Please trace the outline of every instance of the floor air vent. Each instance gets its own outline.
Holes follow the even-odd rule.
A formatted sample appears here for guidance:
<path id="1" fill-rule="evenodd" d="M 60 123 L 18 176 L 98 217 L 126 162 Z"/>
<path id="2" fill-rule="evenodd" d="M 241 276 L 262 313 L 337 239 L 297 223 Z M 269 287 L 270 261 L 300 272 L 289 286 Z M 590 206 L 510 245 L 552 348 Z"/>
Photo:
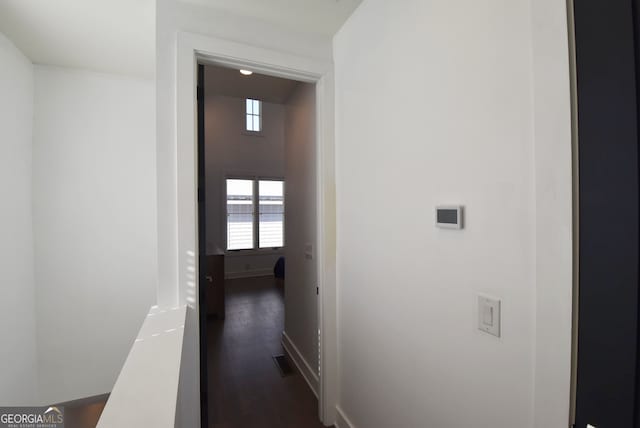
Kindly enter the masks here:
<path id="1" fill-rule="evenodd" d="M 294 371 L 287 358 L 284 354 L 279 355 L 273 355 L 273 359 L 276 365 L 279 370 L 282 377 L 293 375 Z"/>

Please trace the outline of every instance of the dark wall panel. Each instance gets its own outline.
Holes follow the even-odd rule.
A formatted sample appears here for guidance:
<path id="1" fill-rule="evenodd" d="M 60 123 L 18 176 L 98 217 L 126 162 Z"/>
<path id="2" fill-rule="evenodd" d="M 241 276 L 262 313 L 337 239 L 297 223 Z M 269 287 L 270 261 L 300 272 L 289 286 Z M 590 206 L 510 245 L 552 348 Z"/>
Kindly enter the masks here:
<path id="1" fill-rule="evenodd" d="M 580 276 L 576 426 L 583 428 L 589 423 L 598 427 L 634 428 L 635 424 L 638 321 L 638 130 L 634 20 L 634 8 L 631 0 L 575 0 L 577 79 L 578 88 L 580 257 L 579 262 Z"/>

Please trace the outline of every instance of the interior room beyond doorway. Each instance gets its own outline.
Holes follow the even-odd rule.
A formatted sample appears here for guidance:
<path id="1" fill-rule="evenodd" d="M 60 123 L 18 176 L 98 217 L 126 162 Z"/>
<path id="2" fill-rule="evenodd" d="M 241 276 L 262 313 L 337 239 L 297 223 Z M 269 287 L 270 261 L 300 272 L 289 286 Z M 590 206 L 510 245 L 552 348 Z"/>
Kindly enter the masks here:
<path id="1" fill-rule="evenodd" d="M 204 168 L 206 217 L 207 339 L 209 422 L 223 427 L 282 426 L 310 427 L 322 426 L 318 418 L 319 362 L 317 272 L 315 250 L 317 246 L 315 85 L 227 68 L 208 65 L 204 67 Z M 290 376 L 282 376 L 275 358 L 283 353 L 294 370 Z"/>

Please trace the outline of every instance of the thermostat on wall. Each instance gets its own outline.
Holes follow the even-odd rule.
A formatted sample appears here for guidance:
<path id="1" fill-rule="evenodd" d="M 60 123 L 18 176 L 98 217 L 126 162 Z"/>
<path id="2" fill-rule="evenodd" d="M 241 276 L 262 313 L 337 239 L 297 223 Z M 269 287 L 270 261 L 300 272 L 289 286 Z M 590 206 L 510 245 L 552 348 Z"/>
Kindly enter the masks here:
<path id="1" fill-rule="evenodd" d="M 436 206 L 436 226 L 442 228 L 458 229 L 462 229 L 463 225 L 462 218 L 463 210 L 463 206 Z"/>

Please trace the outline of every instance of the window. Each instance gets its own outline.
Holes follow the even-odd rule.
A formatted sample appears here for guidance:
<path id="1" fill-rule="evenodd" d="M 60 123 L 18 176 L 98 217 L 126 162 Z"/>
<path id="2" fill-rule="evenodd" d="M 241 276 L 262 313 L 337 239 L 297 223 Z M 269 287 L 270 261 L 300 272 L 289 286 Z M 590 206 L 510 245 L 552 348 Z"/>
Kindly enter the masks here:
<path id="1" fill-rule="evenodd" d="M 283 181 L 270 180 L 272 181 L 259 181 L 259 248 L 279 247 L 283 247 L 284 204 Z"/>
<path id="2" fill-rule="evenodd" d="M 246 99 L 246 130 L 253 132 L 261 132 L 261 101 L 253 99 Z"/>
<path id="3" fill-rule="evenodd" d="M 253 214 L 254 216 L 253 184 L 253 180 L 231 179 L 227 179 L 227 250 L 250 249 L 254 247 L 254 225 Z"/>
<path id="4" fill-rule="evenodd" d="M 227 231 L 227 250 L 240 250 L 283 247 L 284 243 L 284 182 L 279 180 L 234 179 L 226 179 Z"/>

